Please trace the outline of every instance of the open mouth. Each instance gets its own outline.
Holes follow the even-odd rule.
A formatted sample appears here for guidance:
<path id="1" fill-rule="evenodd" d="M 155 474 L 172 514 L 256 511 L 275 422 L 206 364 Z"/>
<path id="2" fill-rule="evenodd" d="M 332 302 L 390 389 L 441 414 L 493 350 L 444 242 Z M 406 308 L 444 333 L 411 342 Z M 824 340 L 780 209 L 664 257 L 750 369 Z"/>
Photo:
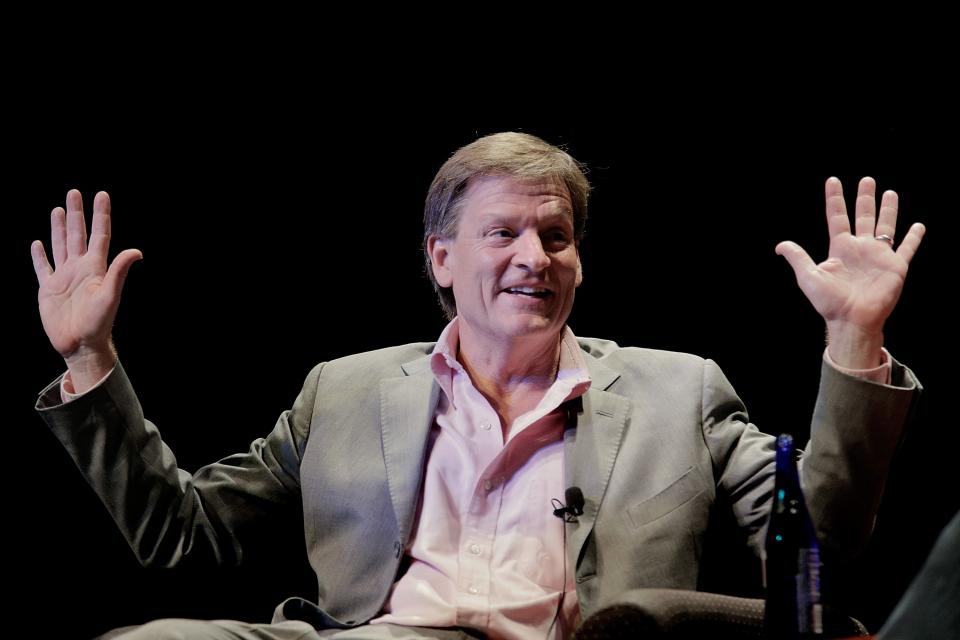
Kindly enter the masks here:
<path id="1" fill-rule="evenodd" d="M 536 287 L 512 287 L 510 288 L 504 289 L 504 293 L 541 299 L 546 298 L 552 295 L 552 292 L 548 289 Z"/>

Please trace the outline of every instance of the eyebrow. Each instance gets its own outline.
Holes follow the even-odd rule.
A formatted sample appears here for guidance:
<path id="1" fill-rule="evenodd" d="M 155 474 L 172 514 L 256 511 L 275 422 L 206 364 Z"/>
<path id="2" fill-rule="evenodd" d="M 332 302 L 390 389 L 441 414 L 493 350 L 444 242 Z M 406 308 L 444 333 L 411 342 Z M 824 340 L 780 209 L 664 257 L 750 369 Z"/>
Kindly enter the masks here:
<path id="1" fill-rule="evenodd" d="M 480 214 L 480 221 L 481 225 L 486 225 L 495 222 L 506 222 L 515 218 L 511 214 L 502 212 L 491 211 Z M 573 225 L 573 211 L 567 207 L 561 207 L 548 213 L 543 217 L 544 221 L 551 221 L 555 219 L 561 219 L 569 222 Z"/>

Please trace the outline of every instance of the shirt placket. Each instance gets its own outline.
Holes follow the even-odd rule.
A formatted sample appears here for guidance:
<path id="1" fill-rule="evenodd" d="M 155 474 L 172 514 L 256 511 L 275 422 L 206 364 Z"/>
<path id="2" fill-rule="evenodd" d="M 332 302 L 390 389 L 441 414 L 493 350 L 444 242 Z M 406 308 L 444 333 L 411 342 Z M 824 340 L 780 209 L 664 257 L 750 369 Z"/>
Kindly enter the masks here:
<path id="1" fill-rule="evenodd" d="M 461 534 L 457 550 L 459 571 L 458 575 L 456 617 L 458 625 L 485 629 L 489 626 L 491 606 L 492 552 L 503 495 L 503 480 L 492 471 L 491 465 L 503 447 L 499 417 L 485 399 L 474 389 L 458 385 L 458 392 L 470 394 L 475 402 L 473 406 L 484 407 L 471 421 L 475 427 L 474 438 L 478 445 L 474 451 L 477 458 L 476 469 L 482 469 L 476 481 L 465 513 L 461 522 Z"/>

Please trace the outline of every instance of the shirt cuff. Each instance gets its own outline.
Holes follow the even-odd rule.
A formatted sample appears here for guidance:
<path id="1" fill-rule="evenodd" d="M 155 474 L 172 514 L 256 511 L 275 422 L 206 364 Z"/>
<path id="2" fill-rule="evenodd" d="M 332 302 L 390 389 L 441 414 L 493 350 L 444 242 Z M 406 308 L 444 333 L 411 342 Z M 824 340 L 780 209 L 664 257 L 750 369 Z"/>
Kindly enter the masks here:
<path id="1" fill-rule="evenodd" d="M 829 355 L 828 348 L 824 352 L 824 361 L 839 372 L 880 384 L 889 385 L 892 383 L 892 367 L 891 356 L 885 348 L 881 348 L 881 356 L 882 360 L 880 365 L 874 368 L 866 369 L 849 369 L 838 365 L 833 361 Z"/>
<path id="2" fill-rule="evenodd" d="M 107 374 L 106 374 L 86 391 L 82 393 L 75 393 L 69 370 L 62 376 L 60 390 L 62 404 L 66 404 L 76 399 L 81 397 L 87 393 L 98 387 L 112 374 L 116 368 L 116 363 Z"/>

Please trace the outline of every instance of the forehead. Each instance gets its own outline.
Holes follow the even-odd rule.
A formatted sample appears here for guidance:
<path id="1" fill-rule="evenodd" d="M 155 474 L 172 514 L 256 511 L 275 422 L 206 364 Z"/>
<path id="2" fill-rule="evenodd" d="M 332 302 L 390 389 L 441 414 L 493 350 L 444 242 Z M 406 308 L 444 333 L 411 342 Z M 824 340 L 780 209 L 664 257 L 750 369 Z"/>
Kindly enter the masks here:
<path id="1" fill-rule="evenodd" d="M 475 218 L 487 215 L 502 215 L 532 212 L 550 215 L 565 214 L 573 218 L 573 205 L 567 188 L 561 180 L 548 178 L 532 180 L 521 180 L 506 176 L 484 176 L 471 180 L 464 195 L 462 215 Z"/>

